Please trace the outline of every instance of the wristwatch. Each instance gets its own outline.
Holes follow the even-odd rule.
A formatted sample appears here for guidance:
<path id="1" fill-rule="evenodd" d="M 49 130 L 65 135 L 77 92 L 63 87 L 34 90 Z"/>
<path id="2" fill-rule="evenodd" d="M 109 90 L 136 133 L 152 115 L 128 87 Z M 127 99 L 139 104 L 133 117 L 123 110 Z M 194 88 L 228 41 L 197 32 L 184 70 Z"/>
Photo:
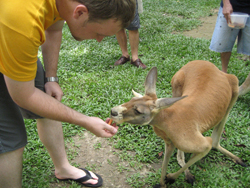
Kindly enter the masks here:
<path id="1" fill-rule="evenodd" d="M 59 78 L 57 77 L 46 77 L 46 81 L 49 82 L 57 82 L 58 83 L 59 82 Z"/>

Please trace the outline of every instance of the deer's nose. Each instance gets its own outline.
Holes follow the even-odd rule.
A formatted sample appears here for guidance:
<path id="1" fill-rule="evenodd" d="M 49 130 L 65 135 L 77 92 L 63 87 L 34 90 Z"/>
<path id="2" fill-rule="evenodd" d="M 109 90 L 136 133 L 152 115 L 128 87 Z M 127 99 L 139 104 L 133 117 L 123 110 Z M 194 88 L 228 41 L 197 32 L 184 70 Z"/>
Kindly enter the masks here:
<path id="1" fill-rule="evenodd" d="M 111 115 L 113 116 L 117 116 L 118 114 L 118 112 L 112 109 L 111 110 Z"/>

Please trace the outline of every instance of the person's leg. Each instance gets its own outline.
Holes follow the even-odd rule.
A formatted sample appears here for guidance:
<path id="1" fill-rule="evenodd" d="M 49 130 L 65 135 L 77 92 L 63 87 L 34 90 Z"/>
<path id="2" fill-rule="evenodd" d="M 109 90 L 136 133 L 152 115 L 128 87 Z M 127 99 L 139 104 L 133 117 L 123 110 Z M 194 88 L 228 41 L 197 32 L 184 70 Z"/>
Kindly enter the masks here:
<path id="1" fill-rule="evenodd" d="M 138 59 L 138 55 L 139 41 L 139 33 L 138 29 L 136 30 L 129 30 L 129 41 L 131 48 L 131 52 L 132 56 L 131 60 L 134 61 Z"/>
<path id="2" fill-rule="evenodd" d="M 248 18 L 246 22 L 246 24 L 244 28 L 240 30 L 240 31 L 238 35 L 237 49 L 237 53 L 243 54 L 249 57 L 250 55 L 250 18 Z M 247 59 L 249 60 L 246 56 L 246 61 Z"/>
<path id="3" fill-rule="evenodd" d="M 17 188 L 22 188 L 22 164 L 23 156 L 22 158 L 24 148 L 27 143 L 27 137 L 24 122 L 18 106 L 14 103 L 9 94 L 2 74 L 0 72 L 0 188 L 11 188 L 9 187 Z"/>
<path id="4" fill-rule="evenodd" d="M 131 64 L 139 68 L 139 67 L 144 69 L 148 67 L 147 66 L 143 64 L 141 60 L 138 57 L 139 39 L 139 33 L 140 23 L 140 19 L 138 11 L 138 3 L 136 0 L 136 10 L 134 19 L 127 28 L 129 32 L 129 41 L 131 49 L 132 58 L 131 59 Z"/>
<path id="5" fill-rule="evenodd" d="M 51 156 L 53 163 L 55 167 L 55 176 L 59 179 L 77 179 L 82 177 L 86 175 L 87 174 L 83 171 L 73 166 L 71 166 L 67 158 L 67 155 L 65 149 L 63 133 L 62 126 L 61 122 L 56 121 L 47 119 L 37 119 L 37 126 L 39 137 Z M 92 179 L 85 182 L 83 183 L 87 183 L 96 184 L 97 180 Z M 92 177 L 98 178 L 92 173 Z"/>
<path id="6" fill-rule="evenodd" d="M 125 29 L 121 29 L 116 35 L 117 40 L 122 52 L 122 55 L 127 58 L 129 57 L 129 55 L 127 47 L 127 37 Z"/>
<path id="7" fill-rule="evenodd" d="M 130 60 L 130 58 L 127 48 L 127 37 L 125 29 L 121 29 L 116 35 L 117 40 L 122 52 L 122 56 L 114 63 L 115 66 L 125 64 L 126 62 Z"/>
<path id="8" fill-rule="evenodd" d="M 22 158 L 24 147 L 23 147 L 16 150 L 0 154 L 0 187 L 3 188 L 21 188 L 22 186 Z"/>
<path id="9" fill-rule="evenodd" d="M 227 73 L 227 70 L 229 62 L 231 56 L 231 52 L 223 52 L 219 55 L 221 55 L 222 71 L 226 73 Z"/>
<path id="10" fill-rule="evenodd" d="M 77 179 L 82 177 L 87 174 L 82 170 L 77 168 L 70 165 L 66 154 L 63 135 L 62 127 L 62 123 L 60 122 L 43 118 L 27 110 L 20 108 L 22 113 L 23 117 L 30 119 L 37 119 L 37 126 L 39 137 L 42 142 L 48 151 L 51 157 L 55 167 L 55 174 L 57 178 L 62 179 Z M 37 72 L 35 80 L 35 85 L 39 90 L 45 91 L 44 87 L 45 83 L 45 75 L 43 67 L 39 59 L 38 58 L 37 65 Z M 84 183 L 89 183 L 96 184 L 98 180 L 89 180 Z M 92 177 L 97 178 L 93 173 L 91 173 Z"/>
<path id="11" fill-rule="evenodd" d="M 227 72 L 227 68 L 229 63 L 230 58 L 232 49 L 235 43 L 237 37 L 239 33 L 239 29 L 233 29 L 229 27 L 228 28 L 227 22 L 222 12 L 222 8 L 220 7 L 215 27 L 209 48 L 213 51 L 218 52 L 221 54 L 222 70 L 223 72 Z"/>
<path id="12" fill-rule="evenodd" d="M 139 40 L 139 33 L 138 29 L 132 29 L 134 30 L 129 30 L 129 40 L 131 48 L 131 52 L 132 56 L 131 60 L 131 64 L 137 67 L 139 67 L 145 69 L 148 67 L 144 64 L 142 62 L 138 57 Z"/>
<path id="13" fill-rule="evenodd" d="M 241 34 L 240 32 L 238 39 L 237 52 L 246 55 L 245 60 L 245 61 L 250 60 L 250 18 L 248 18 L 246 24 L 245 28 L 241 30 Z M 250 90 L 250 72 L 247 77 L 240 87 L 239 88 L 239 96 L 241 96 L 249 92 Z"/>
<path id="14" fill-rule="evenodd" d="M 245 28 L 238 30 L 237 35 L 238 35 L 237 46 L 237 52 L 243 54 L 248 55 L 249 57 L 250 53 L 250 18 L 248 18 Z M 231 52 L 223 52 L 225 53 L 221 53 L 222 70 L 223 72 L 227 72 L 228 64 L 231 56 Z"/>

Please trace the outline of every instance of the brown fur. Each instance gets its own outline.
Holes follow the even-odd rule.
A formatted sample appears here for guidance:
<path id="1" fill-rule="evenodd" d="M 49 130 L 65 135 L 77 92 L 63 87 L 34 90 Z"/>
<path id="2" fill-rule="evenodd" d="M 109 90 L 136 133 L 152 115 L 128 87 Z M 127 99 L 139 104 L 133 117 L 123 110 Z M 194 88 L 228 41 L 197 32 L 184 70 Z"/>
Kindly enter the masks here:
<path id="1" fill-rule="evenodd" d="M 239 88 L 239 96 L 241 96 L 249 92 L 250 90 L 250 72 L 246 79 L 243 83 Z"/>
<path id="2" fill-rule="evenodd" d="M 188 63 L 179 70 L 173 77 L 171 82 L 172 88 L 173 98 L 167 98 L 157 99 L 155 86 L 157 75 L 157 68 L 152 68 L 149 72 L 145 82 L 145 95 L 143 96 L 135 92 L 136 97 L 132 99 L 128 102 L 119 106 L 112 108 L 111 113 L 111 118 L 118 123 L 126 122 L 134 124 L 149 124 L 153 126 L 155 133 L 165 141 L 165 152 L 160 183 L 162 187 L 165 187 L 165 176 L 169 159 L 175 148 L 179 149 L 177 157 L 178 162 L 182 168 L 177 172 L 168 174 L 166 178 L 168 182 L 173 182 L 181 173 L 185 171 L 187 182 L 194 183 L 194 178 L 187 168 L 206 155 L 210 151 L 212 147 L 217 149 L 226 155 L 232 158 L 235 162 L 245 166 L 241 159 L 231 153 L 220 146 L 220 139 L 227 117 L 237 98 L 238 94 L 238 80 L 236 76 L 224 73 L 217 68 L 214 64 L 206 61 L 197 60 Z M 192 153 L 191 159 L 186 164 L 183 152 Z M 214 129 L 211 137 L 205 137 L 201 134 L 213 128 Z"/>

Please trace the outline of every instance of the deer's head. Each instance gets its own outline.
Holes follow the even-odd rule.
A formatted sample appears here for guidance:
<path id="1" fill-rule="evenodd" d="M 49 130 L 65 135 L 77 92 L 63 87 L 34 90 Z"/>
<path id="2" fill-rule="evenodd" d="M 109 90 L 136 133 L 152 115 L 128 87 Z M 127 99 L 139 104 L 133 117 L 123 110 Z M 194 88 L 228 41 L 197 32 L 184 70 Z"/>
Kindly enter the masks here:
<path id="1" fill-rule="evenodd" d="M 143 96 L 133 90 L 132 91 L 135 97 L 134 97 L 128 102 L 121 105 L 115 107 L 111 109 L 111 113 L 110 118 L 114 121 L 119 124 L 126 122 L 133 124 L 145 125 L 150 123 L 157 113 L 158 113 L 163 109 L 169 107 L 179 100 L 185 97 L 169 98 L 157 98 L 156 93 L 157 68 L 153 67 L 149 72 L 146 78 L 145 83 L 145 95 Z"/>

